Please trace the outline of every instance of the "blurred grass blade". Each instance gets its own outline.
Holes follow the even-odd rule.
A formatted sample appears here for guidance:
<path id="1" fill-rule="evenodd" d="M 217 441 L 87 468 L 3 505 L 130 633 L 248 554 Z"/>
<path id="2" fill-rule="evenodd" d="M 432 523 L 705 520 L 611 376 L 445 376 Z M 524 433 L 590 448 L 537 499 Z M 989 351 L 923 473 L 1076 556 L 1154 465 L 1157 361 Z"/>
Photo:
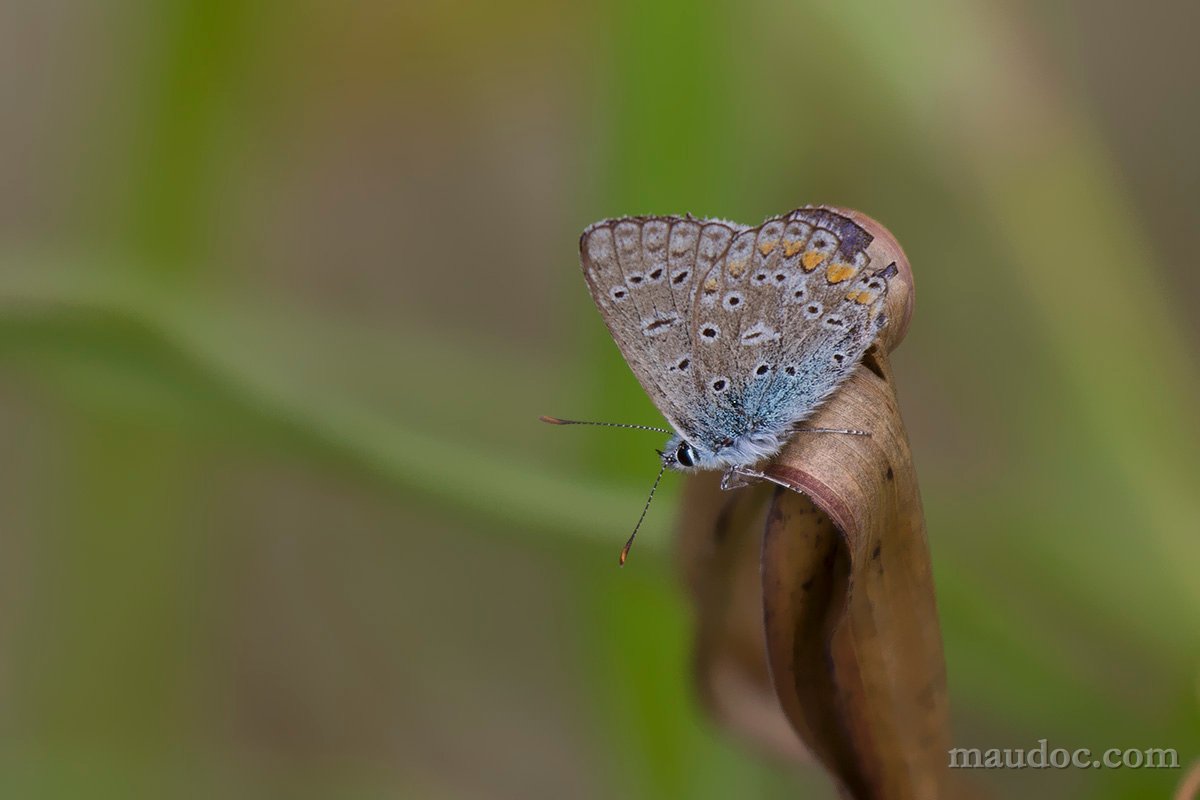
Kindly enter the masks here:
<path id="1" fill-rule="evenodd" d="M 1200 471 L 1200 423 L 1191 406 L 1200 395 L 1200 371 L 1188 348 L 1185 328 L 1171 310 L 1170 285 L 1135 266 L 1155 261 L 1156 251 L 1120 187 L 1113 163 L 1079 109 L 1031 56 L 1014 14 L 980 0 L 948 5 L 927 0 L 902 6 L 824 1 L 814 5 L 869 72 L 889 103 L 879 114 L 908 129 L 929 174 L 942 174 L 964 207 L 989 227 L 1012 272 L 995 275 L 993 280 L 1014 280 L 1026 299 L 1039 335 L 1069 395 L 1058 399 L 1084 425 L 1128 487 L 1125 497 L 1146 523 L 1139 535 L 1151 544 L 1156 568 L 1145 573 L 1173 575 L 1170 588 L 1200 608 L 1200 582 L 1194 581 L 1194 565 L 1200 562 L 1200 541 L 1185 529 L 1185 521 L 1200 518 L 1200 500 L 1191 487 Z M 952 44 L 954 70 L 945 69 L 947 54 L 930 41 Z M 1073 454 L 1065 453 L 1063 469 L 1073 468 Z"/>
<path id="2" fill-rule="evenodd" d="M 201 299 L 186 303 L 157 295 L 91 287 L 81 280 L 68 289 L 11 282 L 0 288 L 0 359 L 61 388 L 71 403 L 90 403 L 121 415 L 159 421 L 242 446 L 256 441 L 282 452 L 298 452 L 318 461 L 365 473 L 412 496 L 489 522 L 489 529 L 619 544 L 641 499 L 636 491 L 616 489 L 455 439 L 453 431 L 433 431 L 373 412 L 338 394 L 337 388 L 303 383 L 297 376 L 285 374 L 247 338 L 236 348 L 223 345 L 237 336 L 228 328 L 237 321 L 217 318 Z M 526 423 L 536 430 L 536 409 L 530 409 Z M 669 519 L 669 503 L 662 512 Z"/>

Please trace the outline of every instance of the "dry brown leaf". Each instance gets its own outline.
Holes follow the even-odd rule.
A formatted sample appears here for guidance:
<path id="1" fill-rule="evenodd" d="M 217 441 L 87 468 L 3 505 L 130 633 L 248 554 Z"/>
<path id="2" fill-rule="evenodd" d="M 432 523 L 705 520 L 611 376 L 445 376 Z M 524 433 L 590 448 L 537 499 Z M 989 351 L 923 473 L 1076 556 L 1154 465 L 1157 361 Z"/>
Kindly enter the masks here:
<path id="1" fill-rule="evenodd" d="M 1200 796 L 1200 760 L 1191 766 L 1181 781 L 1176 791 L 1174 800 L 1197 800 Z"/>
<path id="2" fill-rule="evenodd" d="M 913 307 L 911 267 L 893 236 L 880 224 L 854 211 L 831 209 L 852 218 L 876 237 L 868 251 L 875 269 L 895 261 L 899 274 L 890 282 L 887 327 L 858 370 L 806 426 L 870 430 L 870 437 L 800 432 L 764 471 L 771 481 L 726 493 L 719 490 L 719 476 L 701 474 L 688 479 L 678 550 L 697 613 L 696 669 L 701 696 L 716 719 L 774 755 L 819 762 L 845 797 L 860 800 L 935 800 L 973 795 L 947 768 L 949 733 L 944 661 L 923 514 L 909 446 L 894 394 L 887 354 L 903 338 Z"/>

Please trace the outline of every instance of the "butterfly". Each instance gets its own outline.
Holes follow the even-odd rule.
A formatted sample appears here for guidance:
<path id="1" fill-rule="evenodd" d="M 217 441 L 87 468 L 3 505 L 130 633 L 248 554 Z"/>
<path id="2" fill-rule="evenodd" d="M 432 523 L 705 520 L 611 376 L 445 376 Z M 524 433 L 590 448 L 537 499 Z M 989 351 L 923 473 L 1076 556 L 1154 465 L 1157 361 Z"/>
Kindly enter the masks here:
<path id="1" fill-rule="evenodd" d="M 618 348 L 646 393 L 670 424 L 671 430 L 634 425 L 671 434 L 661 454 L 660 480 L 665 470 L 725 470 L 725 482 L 778 452 L 796 430 L 850 376 L 887 321 L 884 309 L 889 281 L 898 272 L 894 263 L 872 272 L 867 250 L 874 237 L 852 220 L 829 209 L 806 206 L 753 227 L 690 216 L 638 216 L 604 220 L 587 227 L 580 238 L 581 266 L 593 299 Z M 572 425 L 576 421 L 542 418 L 549 422 Z"/>

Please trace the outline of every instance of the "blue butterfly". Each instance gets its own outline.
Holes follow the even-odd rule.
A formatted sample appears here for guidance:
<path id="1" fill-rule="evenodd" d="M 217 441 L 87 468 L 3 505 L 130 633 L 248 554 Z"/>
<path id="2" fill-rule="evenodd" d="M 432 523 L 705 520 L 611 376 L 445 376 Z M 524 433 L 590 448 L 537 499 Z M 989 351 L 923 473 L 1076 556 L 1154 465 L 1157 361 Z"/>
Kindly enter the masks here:
<path id="1" fill-rule="evenodd" d="M 872 272 L 867 250 L 874 238 L 854 221 L 825 208 L 803 208 L 750 227 L 720 220 L 670 216 L 628 217 L 601 221 L 588 227 L 580 238 L 581 263 L 591 294 L 616 344 L 644 390 L 671 425 L 671 437 L 662 453 L 659 480 L 667 468 L 682 470 L 726 470 L 726 479 L 777 453 L 792 434 L 852 373 L 886 321 L 884 310 L 889 280 L 897 273 L 895 263 Z"/>

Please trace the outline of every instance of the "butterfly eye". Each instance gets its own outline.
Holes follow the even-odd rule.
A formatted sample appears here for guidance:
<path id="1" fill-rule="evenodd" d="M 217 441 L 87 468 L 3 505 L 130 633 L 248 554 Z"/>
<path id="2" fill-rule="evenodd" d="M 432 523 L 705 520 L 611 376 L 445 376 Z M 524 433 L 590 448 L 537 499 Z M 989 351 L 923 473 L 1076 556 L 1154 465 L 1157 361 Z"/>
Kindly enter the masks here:
<path id="1" fill-rule="evenodd" d="M 693 448 L 685 442 L 680 444 L 676 452 L 675 456 L 678 463 L 686 467 L 691 467 L 695 465 L 696 454 Z"/>

